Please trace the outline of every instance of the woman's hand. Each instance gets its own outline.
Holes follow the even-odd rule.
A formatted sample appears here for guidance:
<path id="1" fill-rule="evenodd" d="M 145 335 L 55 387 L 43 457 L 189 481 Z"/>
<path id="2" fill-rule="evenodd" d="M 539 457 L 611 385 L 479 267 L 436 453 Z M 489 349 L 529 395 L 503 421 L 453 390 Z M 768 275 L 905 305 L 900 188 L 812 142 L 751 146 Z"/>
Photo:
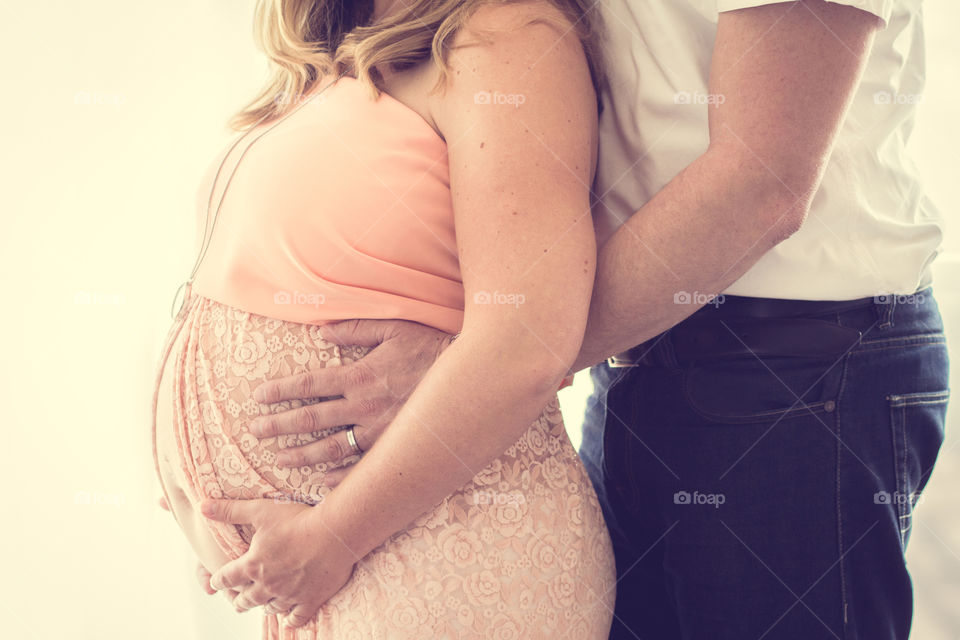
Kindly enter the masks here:
<path id="1" fill-rule="evenodd" d="M 311 621 L 325 602 L 350 579 L 357 558 L 323 521 L 323 504 L 312 507 L 297 503 L 286 503 L 268 499 L 236 500 L 207 500 L 201 504 L 203 514 L 212 519 L 231 524 L 253 524 L 255 531 L 250 547 L 245 554 L 221 567 L 210 579 L 211 587 L 218 590 L 239 588 L 239 594 L 234 600 L 234 606 L 241 612 L 263 604 L 268 613 L 287 613 L 285 623 L 292 627 L 299 627 Z"/>
<path id="2" fill-rule="evenodd" d="M 195 574 L 200 585 L 208 595 L 213 595 L 217 593 L 217 590 L 211 587 L 210 583 L 211 573 L 202 563 L 198 562 L 196 569 Z M 239 594 L 237 590 L 230 589 L 224 592 L 225 597 L 232 603 Z M 172 513 L 171 509 L 165 497 L 161 495 L 158 499 L 158 503 L 161 508 Z"/>
<path id="3" fill-rule="evenodd" d="M 519 439 L 555 397 L 558 387 L 577 359 L 586 324 L 595 272 L 596 242 L 590 212 L 590 193 L 597 148 L 597 101 L 586 56 L 573 25 L 562 11 L 546 2 L 496 3 L 475 12 L 450 43 L 450 71 L 443 91 L 433 94 L 430 111 L 445 139 L 458 141 L 448 149 L 448 165 L 464 300 L 462 333 L 440 355 L 380 437 L 324 500 L 327 522 L 354 551 L 353 557 L 363 557 L 466 483 Z M 494 90 L 512 103 L 476 99 Z"/>

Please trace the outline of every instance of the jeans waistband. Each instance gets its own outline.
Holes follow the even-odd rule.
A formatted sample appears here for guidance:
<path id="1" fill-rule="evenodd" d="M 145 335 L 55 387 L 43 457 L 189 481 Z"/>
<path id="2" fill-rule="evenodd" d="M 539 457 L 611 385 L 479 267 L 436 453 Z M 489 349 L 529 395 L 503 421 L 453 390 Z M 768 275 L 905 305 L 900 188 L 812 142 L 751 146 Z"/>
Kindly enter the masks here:
<path id="1" fill-rule="evenodd" d="M 843 301 L 811 301 L 727 296 L 720 302 L 704 307 L 671 329 L 607 361 L 611 367 L 635 366 L 639 364 L 677 366 L 711 359 L 744 356 L 839 357 L 858 346 L 865 333 L 890 333 L 895 331 L 934 332 L 943 330 L 932 292 L 932 286 L 914 294 L 883 296 Z"/>
<path id="2" fill-rule="evenodd" d="M 870 297 L 841 301 L 823 301 L 763 298 L 726 295 L 718 297 L 694 313 L 684 323 L 695 319 L 743 317 L 758 318 L 812 317 L 875 305 L 882 297 Z"/>

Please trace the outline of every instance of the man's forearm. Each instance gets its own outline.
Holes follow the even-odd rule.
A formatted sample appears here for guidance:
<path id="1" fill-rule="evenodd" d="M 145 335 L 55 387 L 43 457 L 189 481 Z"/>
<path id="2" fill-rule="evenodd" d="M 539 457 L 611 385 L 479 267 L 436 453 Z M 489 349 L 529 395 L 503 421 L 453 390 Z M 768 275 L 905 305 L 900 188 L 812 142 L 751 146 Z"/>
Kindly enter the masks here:
<path id="1" fill-rule="evenodd" d="M 708 87 L 709 93 L 727 98 L 709 110 L 710 148 L 638 211 L 601 247 L 587 331 L 576 366 L 587 367 L 652 337 L 682 320 L 703 305 L 674 303 L 674 295 L 682 291 L 712 294 L 724 291 L 769 250 L 800 227 L 818 188 L 833 146 L 860 82 L 876 32 L 883 24 L 875 15 L 857 8 L 816 0 L 774 4 L 720 13 Z"/>
<path id="2" fill-rule="evenodd" d="M 760 257 L 798 228 L 809 205 L 809 193 L 798 197 L 777 181 L 747 180 L 744 176 L 757 174 L 741 165 L 754 162 L 748 155 L 739 160 L 736 151 L 711 150 L 694 161 L 618 229 L 600 249 L 595 284 L 585 338 L 574 370 L 591 366 L 663 332 L 702 307 L 708 296 L 720 293 L 750 268 Z"/>

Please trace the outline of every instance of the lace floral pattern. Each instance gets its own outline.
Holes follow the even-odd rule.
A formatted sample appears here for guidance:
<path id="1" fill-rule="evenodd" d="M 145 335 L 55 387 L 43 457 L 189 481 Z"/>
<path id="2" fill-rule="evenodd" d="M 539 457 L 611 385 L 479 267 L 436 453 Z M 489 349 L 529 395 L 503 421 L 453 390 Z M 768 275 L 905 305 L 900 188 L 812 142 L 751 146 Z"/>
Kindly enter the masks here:
<path id="1" fill-rule="evenodd" d="M 284 626 L 275 615 L 264 614 L 264 636 L 267 640 L 462 638 L 570 638 L 580 640 L 607 638 L 615 593 L 615 570 L 610 540 L 592 484 L 567 436 L 555 397 L 528 430 L 509 448 L 468 483 L 360 561 L 347 585 L 324 605 L 316 619 L 300 630 Z M 252 399 L 252 391 L 265 380 L 357 360 L 368 350 L 363 347 L 341 347 L 324 341 L 316 326 L 271 319 L 192 295 L 178 320 L 187 335 L 165 359 L 176 358 L 173 371 L 175 425 L 157 425 L 176 430 L 180 464 L 191 486 L 185 488 L 195 506 L 203 497 L 283 497 L 313 504 L 324 499 L 323 477 L 332 467 L 326 463 L 287 469 L 275 465 L 278 449 L 314 441 L 330 432 L 258 440 L 248 432 L 249 421 L 257 415 L 304 405 L 292 400 L 265 408 Z M 236 558 L 248 548 L 250 533 L 246 528 L 205 520 L 213 538 L 228 557 Z"/>

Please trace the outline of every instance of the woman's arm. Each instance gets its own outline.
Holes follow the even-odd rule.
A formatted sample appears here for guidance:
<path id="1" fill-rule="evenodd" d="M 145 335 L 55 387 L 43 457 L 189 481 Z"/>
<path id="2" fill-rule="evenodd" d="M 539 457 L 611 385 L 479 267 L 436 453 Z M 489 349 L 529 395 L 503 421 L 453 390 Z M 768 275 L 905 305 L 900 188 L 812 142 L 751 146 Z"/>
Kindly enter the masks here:
<path id="1" fill-rule="evenodd" d="M 315 512 L 320 521 L 360 558 L 467 482 L 520 437 L 541 412 L 576 358 L 583 336 L 594 275 L 596 250 L 588 196 L 596 154 L 596 101 L 584 53 L 575 34 L 539 22 L 507 30 L 551 11 L 560 14 L 546 3 L 492 7 L 478 11 L 469 26 L 497 31 L 490 42 L 456 49 L 451 53 L 451 79 L 433 114 L 447 141 L 458 247 L 466 300 L 464 324 L 459 338 L 444 351 L 381 438 Z M 478 41 L 468 31 L 457 36 L 457 46 Z"/>
<path id="2" fill-rule="evenodd" d="M 450 54 L 451 80 L 435 102 L 434 118 L 446 138 L 460 263 L 466 298 L 464 323 L 460 337 L 441 355 L 382 436 L 324 501 L 313 507 L 260 500 L 206 501 L 204 514 L 225 522 L 254 524 L 256 531 L 247 554 L 223 566 L 209 581 L 214 588 L 243 590 L 234 603 L 240 610 L 267 603 L 277 611 L 288 611 L 287 624 L 299 627 L 313 618 L 320 606 L 349 580 L 354 563 L 470 480 L 519 438 L 539 415 L 577 356 L 584 332 L 595 269 L 595 243 L 588 196 L 596 154 L 597 123 L 596 102 L 585 57 L 575 33 L 538 23 L 507 30 L 555 10 L 544 1 L 483 8 L 470 20 L 470 27 L 493 29 L 497 34 L 486 44 L 457 48 Z M 455 37 L 455 46 L 470 43 L 472 34 L 464 32 Z"/>

